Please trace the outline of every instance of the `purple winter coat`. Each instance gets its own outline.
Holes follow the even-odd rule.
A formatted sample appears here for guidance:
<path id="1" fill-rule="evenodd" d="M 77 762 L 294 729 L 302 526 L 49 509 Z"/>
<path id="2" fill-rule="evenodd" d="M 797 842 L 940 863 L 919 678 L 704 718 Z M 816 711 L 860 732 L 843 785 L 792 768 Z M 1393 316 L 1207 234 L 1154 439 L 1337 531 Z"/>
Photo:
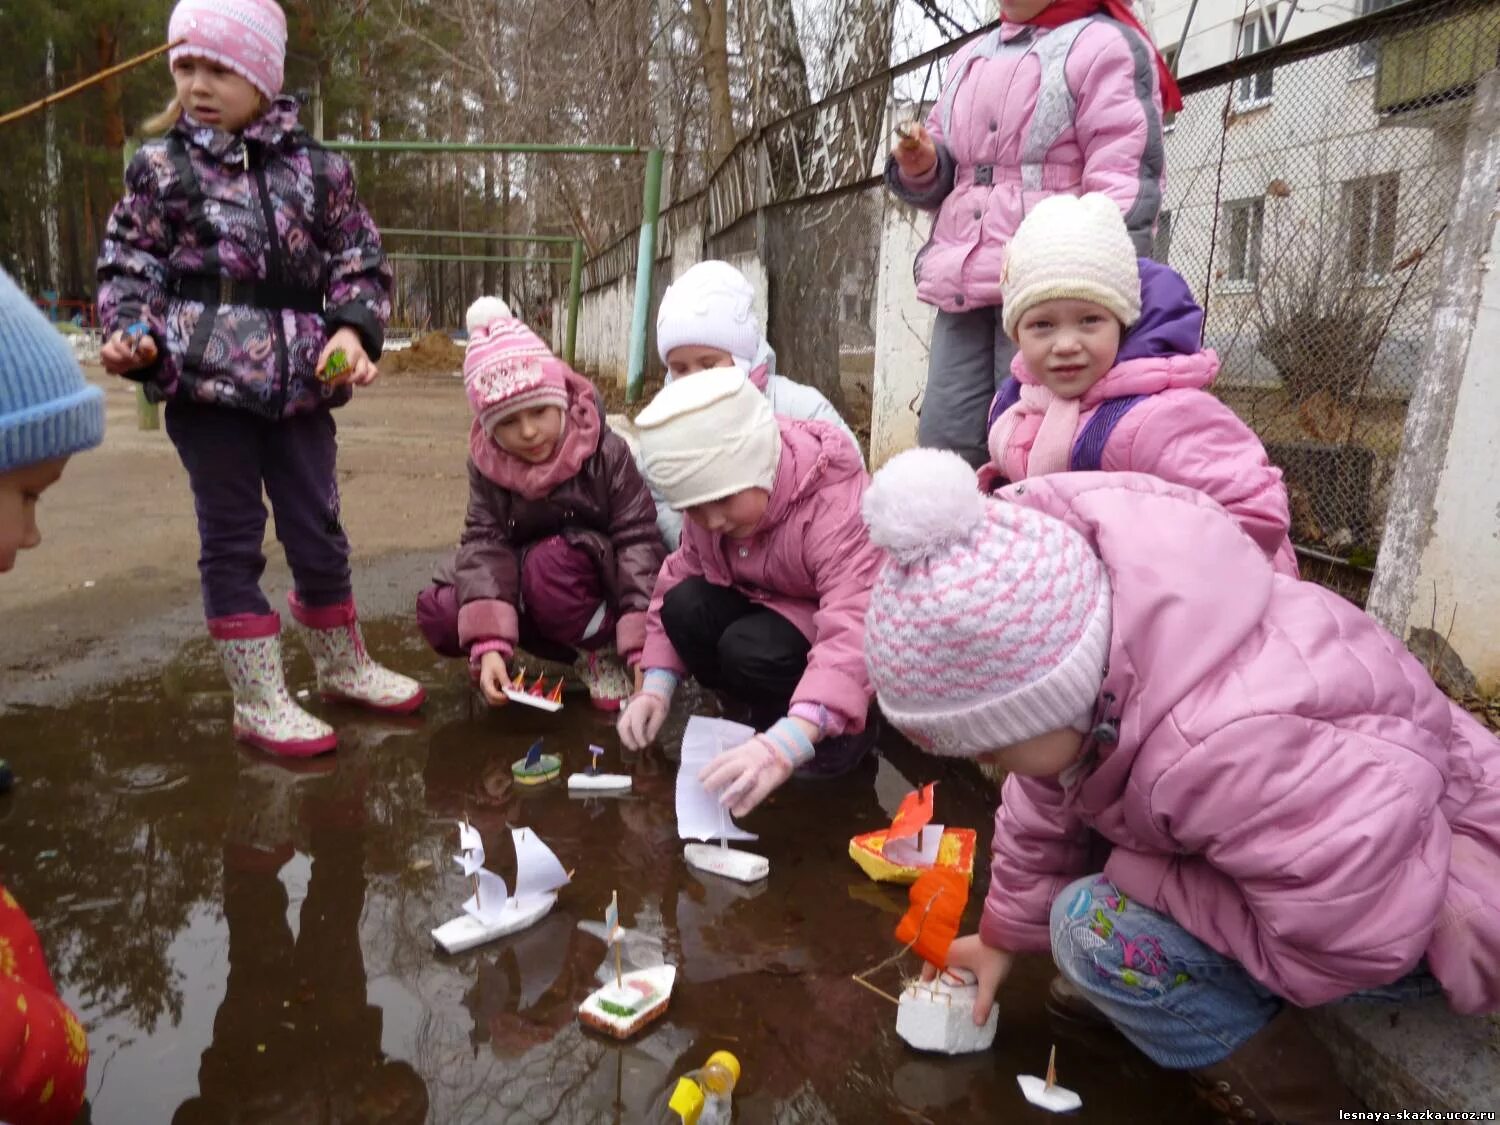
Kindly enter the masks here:
<path id="1" fill-rule="evenodd" d="M 392 278 L 375 224 L 357 198 L 352 169 L 344 158 L 320 148 L 297 123 L 296 100 L 283 96 L 239 134 L 199 125 L 184 113 L 166 138 L 143 145 L 126 170 L 126 194 L 111 214 L 98 263 L 100 325 L 107 335 L 142 320 L 149 326 L 162 359 L 137 375 L 154 401 L 174 399 L 241 408 L 274 419 L 345 403 L 352 394 L 347 385 L 329 389 L 315 377 L 316 362 L 331 330 L 344 326 L 356 329 L 371 360 L 381 355 Z M 177 282 L 218 285 L 219 281 L 271 283 L 305 293 L 322 312 L 201 301 L 174 294 Z M 183 161 L 197 182 L 196 191 L 184 183 Z"/>

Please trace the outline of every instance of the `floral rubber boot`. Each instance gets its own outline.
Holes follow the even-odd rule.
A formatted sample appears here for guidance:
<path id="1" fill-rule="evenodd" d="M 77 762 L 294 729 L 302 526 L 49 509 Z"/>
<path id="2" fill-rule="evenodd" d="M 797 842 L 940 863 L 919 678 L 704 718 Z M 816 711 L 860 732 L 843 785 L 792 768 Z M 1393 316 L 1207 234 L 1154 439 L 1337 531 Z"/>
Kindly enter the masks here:
<path id="1" fill-rule="evenodd" d="M 307 757 L 335 750 L 338 738 L 331 727 L 300 708 L 287 691 L 282 663 L 279 614 L 246 614 L 210 619 L 208 625 L 234 696 L 233 730 L 235 738 L 277 756 Z"/>
<path id="2" fill-rule="evenodd" d="M 316 668 L 319 692 L 324 699 L 351 702 L 382 713 L 398 715 L 409 714 L 421 706 L 426 697 L 425 689 L 413 679 L 385 668 L 370 657 L 365 647 L 353 600 L 326 607 L 305 607 L 293 593 L 289 598 L 292 616 L 304 629 L 304 638 Z"/>
<path id="3" fill-rule="evenodd" d="M 596 709 L 606 712 L 618 712 L 625 706 L 634 690 L 634 676 L 613 647 L 591 652 L 581 652 L 574 664 L 574 669 L 589 691 L 591 703 Z"/>

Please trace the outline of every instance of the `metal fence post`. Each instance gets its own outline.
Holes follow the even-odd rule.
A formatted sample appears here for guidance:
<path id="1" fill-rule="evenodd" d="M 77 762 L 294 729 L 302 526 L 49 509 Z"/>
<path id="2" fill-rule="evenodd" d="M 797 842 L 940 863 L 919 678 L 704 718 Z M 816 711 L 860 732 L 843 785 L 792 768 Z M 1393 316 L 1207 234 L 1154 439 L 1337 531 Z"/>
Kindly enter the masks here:
<path id="1" fill-rule="evenodd" d="M 581 296 L 581 289 L 583 258 L 583 245 L 581 240 L 576 239 L 572 242 L 566 330 L 563 359 L 571 366 L 575 365 L 577 330 Z"/>
<path id="2" fill-rule="evenodd" d="M 643 214 L 639 245 L 634 308 L 628 362 L 626 401 L 632 403 L 638 401 L 642 391 L 646 354 L 648 317 L 651 301 L 652 278 L 656 243 L 656 228 L 659 217 L 663 158 L 663 150 L 653 149 L 648 152 L 643 200 Z"/>
<path id="3" fill-rule="evenodd" d="M 161 427 L 159 405 L 151 402 L 146 397 L 144 385 L 137 382 L 135 389 L 137 421 L 139 431 L 157 431 Z M 138 143 L 127 139 L 123 147 L 123 166 L 126 171 L 139 146 Z M 105 339 L 105 326 L 100 324 L 101 347 Z"/>

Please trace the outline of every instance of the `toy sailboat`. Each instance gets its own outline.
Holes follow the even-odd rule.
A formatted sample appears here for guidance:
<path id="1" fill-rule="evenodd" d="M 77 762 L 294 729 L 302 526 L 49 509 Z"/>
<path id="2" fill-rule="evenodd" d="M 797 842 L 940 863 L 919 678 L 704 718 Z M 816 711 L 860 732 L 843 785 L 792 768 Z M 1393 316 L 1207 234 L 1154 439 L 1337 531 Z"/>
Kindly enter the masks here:
<path id="1" fill-rule="evenodd" d="M 665 964 L 622 973 L 620 943 L 623 933 L 618 921 L 618 896 L 613 893 L 605 915 L 605 932 L 615 958 L 615 980 L 590 994 L 579 1008 L 579 1018 L 584 1024 L 618 1039 L 626 1039 L 661 1016 L 667 1008 L 675 981 L 676 966 Z"/>
<path id="2" fill-rule="evenodd" d="M 949 828 L 941 824 L 932 824 L 934 783 L 930 783 L 904 797 L 890 828 L 855 836 L 850 840 L 849 855 L 872 880 L 912 884 L 923 871 L 935 869 L 954 870 L 972 883 L 976 833 L 973 829 Z"/>
<path id="3" fill-rule="evenodd" d="M 967 1053 L 987 1049 L 993 1042 L 998 1025 L 998 1005 L 993 1003 L 985 1024 L 976 1027 L 971 1016 L 977 996 L 977 978 L 967 970 L 947 968 L 948 951 L 957 933 L 968 898 L 969 884 L 961 873 L 937 867 L 921 874 L 911 886 L 908 910 L 895 930 L 895 939 L 904 943 L 903 948 L 893 957 L 854 977 L 857 982 L 898 1005 L 896 1033 L 915 1049 L 950 1054 Z M 899 998 L 891 996 L 865 979 L 910 950 L 937 971 L 932 981 L 906 980 Z"/>
<path id="4" fill-rule="evenodd" d="M 474 879 L 474 895 L 463 904 L 464 915 L 430 931 L 436 943 L 451 955 L 529 927 L 546 915 L 556 902 L 556 891 L 570 881 L 570 874 L 564 870 L 554 853 L 528 828 L 511 829 L 517 860 L 515 894 L 510 893 L 503 879 L 483 866 L 486 858 L 481 836 L 466 820 L 459 823 L 461 855 L 454 858 L 465 875 Z"/>
<path id="5" fill-rule="evenodd" d="M 753 728 L 695 715 L 689 721 L 684 733 L 675 794 L 679 837 L 686 840 L 719 841 L 717 846 L 701 843 L 688 843 L 684 849 L 684 859 L 691 867 L 745 883 L 754 883 L 769 876 L 769 861 L 764 857 L 728 846 L 728 841 L 756 840 L 756 835 L 734 825 L 727 811 L 699 780 L 700 772 L 727 746 L 735 746 L 754 736 Z"/>
<path id="6" fill-rule="evenodd" d="M 1081 1097 L 1075 1092 L 1056 1084 L 1056 1047 L 1054 1043 L 1051 1050 L 1045 1079 L 1030 1075 L 1018 1075 L 1017 1079 L 1024 1097 L 1032 1104 L 1056 1113 L 1066 1113 L 1079 1109 L 1082 1104 Z"/>
<path id="7" fill-rule="evenodd" d="M 518 669 L 513 685 L 504 689 L 507 698 L 516 702 L 550 712 L 560 711 L 564 705 L 562 695 L 564 677 L 559 677 L 557 684 L 550 692 L 546 689 L 545 678 L 540 673 L 530 688 L 525 685 L 525 669 Z"/>
<path id="8" fill-rule="evenodd" d="M 570 792 L 581 792 L 587 795 L 601 793 L 617 793 L 630 790 L 632 786 L 632 779 L 629 775 L 604 773 L 599 772 L 599 762 L 605 752 L 603 748 L 596 745 L 590 745 L 591 764 L 586 772 L 575 772 L 568 777 L 568 788 Z"/>
<path id="9" fill-rule="evenodd" d="M 512 764 L 512 775 L 517 784 L 531 786 L 543 784 L 558 777 L 561 771 L 561 760 L 559 756 L 543 753 L 543 739 L 539 738 L 529 749 L 525 757 Z"/>

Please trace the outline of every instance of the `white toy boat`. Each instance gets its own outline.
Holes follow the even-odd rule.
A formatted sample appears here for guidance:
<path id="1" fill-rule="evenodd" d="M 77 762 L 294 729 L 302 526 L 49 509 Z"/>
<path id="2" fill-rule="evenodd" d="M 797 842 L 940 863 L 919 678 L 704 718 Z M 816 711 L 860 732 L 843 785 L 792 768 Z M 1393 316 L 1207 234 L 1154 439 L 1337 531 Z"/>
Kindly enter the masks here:
<path id="1" fill-rule="evenodd" d="M 1075 1092 L 1057 1085 L 1055 1064 L 1056 1048 L 1054 1044 L 1050 1054 L 1046 1078 L 1040 1078 L 1030 1075 L 1018 1075 L 1017 1080 L 1024 1097 L 1032 1104 L 1055 1113 L 1068 1113 L 1079 1109 L 1082 1104 L 1081 1097 Z"/>
<path id="2" fill-rule="evenodd" d="M 618 921 L 618 897 L 614 893 L 606 910 L 604 931 L 614 954 L 615 970 L 613 979 L 589 995 L 578 1010 L 580 1021 L 586 1025 L 618 1039 L 626 1039 L 661 1016 L 667 1008 L 675 981 L 676 967 L 668 963 L 627 972 L 622 971 L 620 941 L 626 935 Z"/>
<path id="3" fill-rule="evenodd" d="M 528 828 L 511 829 L 517 857 L 516 890 L 511 895 L 503 879 L 483 866 L 486 858 L 480 834 L 466 822 L 459 822 L 461 855 L 454 858 L 466 876 L 475 879 L 475 893 L 463 905 L 464 915 L 430 931 L 436 943 L 446 952 L 456 954 L 527 928 L 545 916 L 556 902 L 556 891 L 571 880 L 553 852 Z"/>
<path id="4" fill-rule="evenodd" d="M 700 772 L 725 748 L 738 745 L 754 736 L 753 728 L 695 715 L 689 720 L 684 734 L 675 794 L 679 837 L 686 840 L 719 841 L 718 847 L 696 842 L 685 846 L 684 859 L 691 867 L 716 875 L 751 884 L 769 875 L 769 860 L 756 854 L 728 847 L 727 841 L 756 840 L 756 835 L 734 825 L 727 811 L 699 780 Z"/>
<path id="5" fill-rule="evenodd" d="M 570 793 L 579 792 L 587 795 L 603 793 L 619 793 L 629 791 L 632 787 L 633 781 L 630 775 L 603 773 L 598 772 L 598 763 L 604 752 L 602 747 L 591 745 L 589 749 L 591 756 L 591 764 L 587 772 L 572 773 L 567 780 Z"/>
<path id="6" fill-rule="evenodd" d="M 556 686 L 549 692 L 546 688 L 544 676 L 539 675 L 534 683 L 528 688 L 525 683 L 525 669 L 518 671 L 513 685 L 504 689 L 505 694 L 509 700 L 549 712 L 557 712 L 563 708 L 562 690 L 565 681 L 560 677 Z"/>
<path id="7" fill-rule="evenodd" d="M 915 1049 L 953 1055 L 985 1050 L 992 1045 L 997 1030 L 999 1005 L 992 1004 L 987 1022 L 981 1026 L 974 1025 L 972 1014 L 978 990 L 975 976 L 966 969 L 943 970 L 930 984 L 918 980 L 909 982 L 900 995 L 896 1026 L 897 1035 Z"/>

